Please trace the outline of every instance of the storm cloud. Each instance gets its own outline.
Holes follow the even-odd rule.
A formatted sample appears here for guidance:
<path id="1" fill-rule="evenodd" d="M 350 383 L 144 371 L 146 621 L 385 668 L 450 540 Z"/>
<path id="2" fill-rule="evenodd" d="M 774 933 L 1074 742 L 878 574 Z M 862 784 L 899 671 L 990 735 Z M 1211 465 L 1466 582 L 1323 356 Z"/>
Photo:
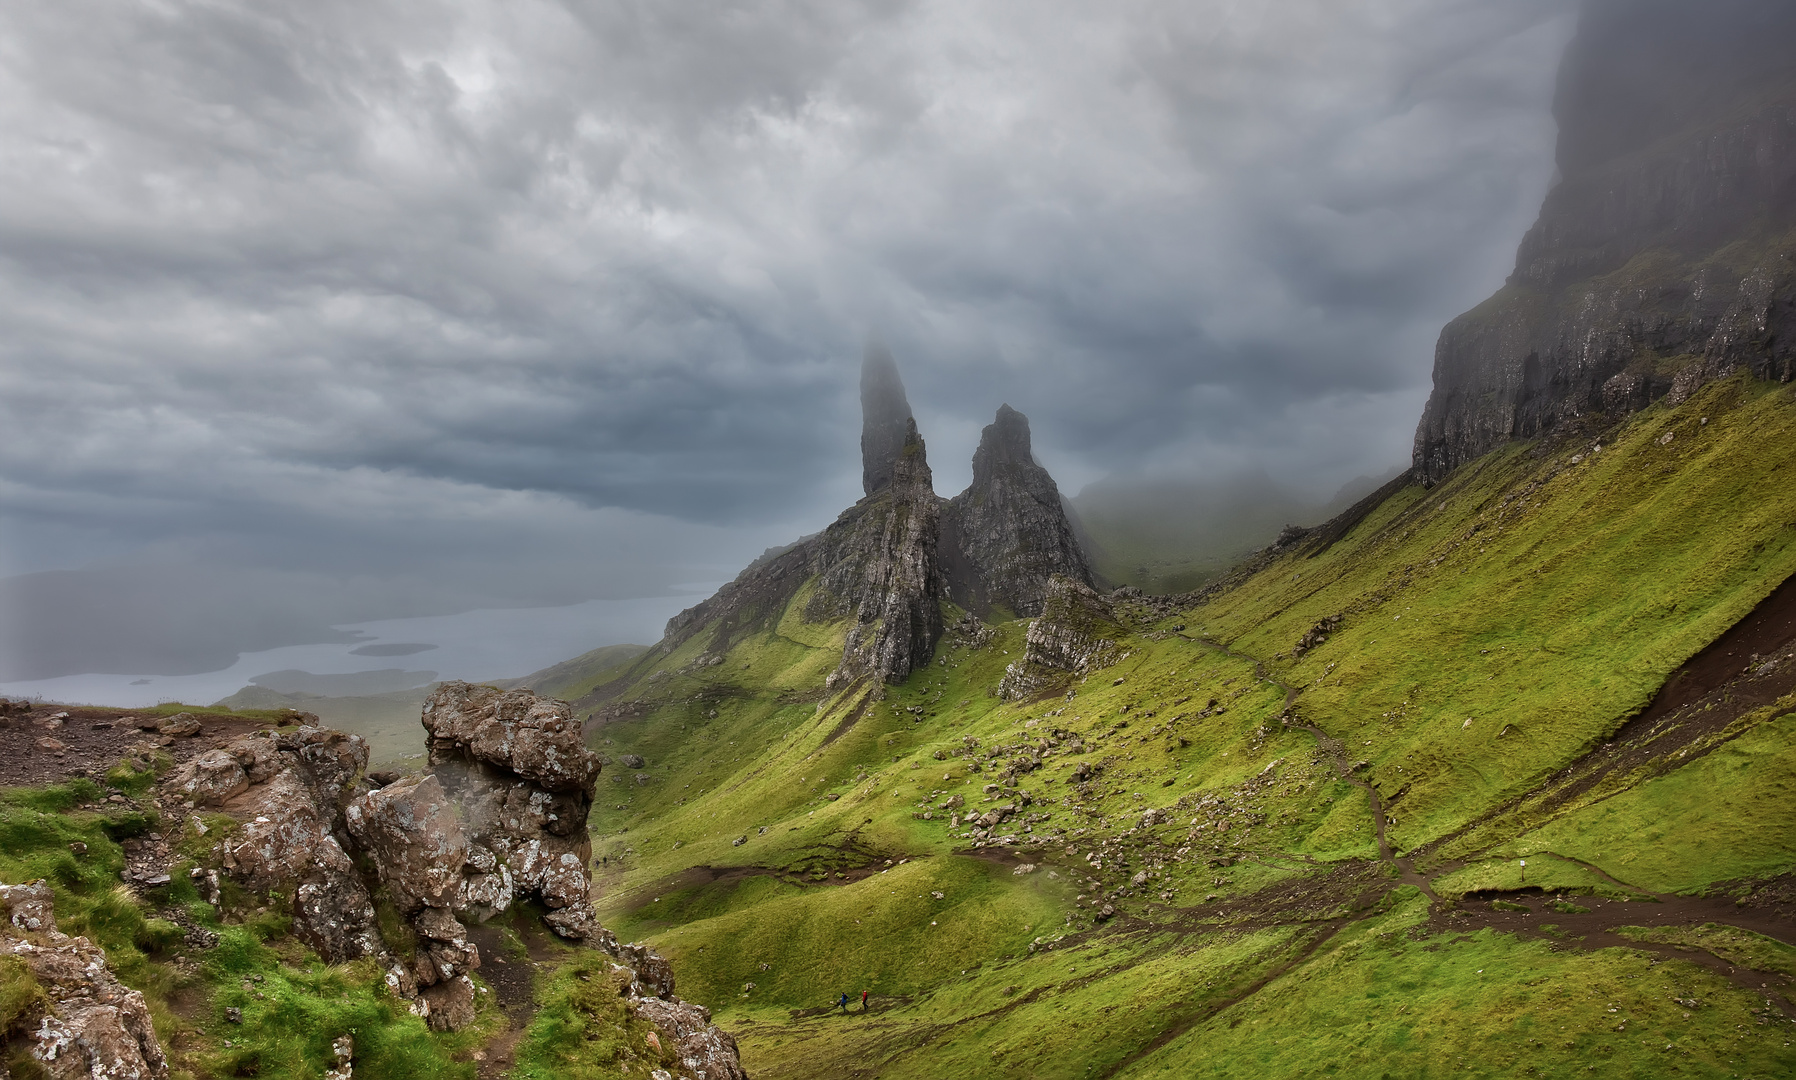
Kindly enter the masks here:
<path id="1" fill-rule="evenodd" d="M 725 577 L 764 546 L 813 530 L 859 495 L 857 376 L 863 348 L 879 341 L 897 357 L 944 494 L 965 483 L 979 428 L 1006 401 L 1030 415 L 1039 454 L 1068 490 L 1107 475 L 1257 468 L 1320 492 L 1405 459 L 1440 325 L 1498 285 L 1552 175 L 1552 76 L 1572 24 L 1570 0 L 1200 0 L 1103 4 L 776 0 L 695 5 L 607 2 L 226 4 L 71 1 L 0 8 L 0 561 L 0 574 L 177 565 L 382 582 L 392 613 L 634 595 Z"/>

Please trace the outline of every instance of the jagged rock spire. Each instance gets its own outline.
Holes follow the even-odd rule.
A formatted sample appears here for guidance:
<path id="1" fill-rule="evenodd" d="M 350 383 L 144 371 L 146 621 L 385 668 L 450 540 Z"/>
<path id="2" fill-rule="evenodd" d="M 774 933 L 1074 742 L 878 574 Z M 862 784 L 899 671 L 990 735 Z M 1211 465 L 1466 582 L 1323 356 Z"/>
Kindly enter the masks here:
<path id="1" fill-rule="evenodd" d="M 973 460 L 973 483 L 952 501 L 943 517 L 942 554 L 951 600 L 981 614 L 1000 607 L 1019 617 L 1040 614 L 1051 576 L 1059 574 L 1088 587 L 1091 583 L 1090 567 L 1075 536 L 1055 481 L 1033 458 L 1028 418 L 1006 404 L 1000 407 L 992 424 L 985 427 Z"/>
<path id="2" fill-rule="evenodd" d="M 861 376 L 863 483 L 864 493 L 870 495 L 890 485 L 893 479 L 895 463 L 905 447 L 907 433 L 914 435 L 915 429 L 908 400 L 893 357 L 882 345 L 868 346 L 864 357 Z"/>
<path id="3" fill-rule="evenodd" d="M 1070 580 L 1060 587 L 1089 586 L 1092 576 L 1052 477 L 1033 459 L 1028 418 L 1006 405 L 986 429 L 974 460 L 974 484 L 950 503 L 935 494 L 924 445 L 888 354 L 870 349 L 862 386 L 868 424 L 863 442 L 867 494 L 824 531 L 756 562 L 710 599 L 670 620 L 661 648 L 671 650 L 699 633 L 709 634 L 705 655 L 717 662 L 737 639 L 773 628 L 808 581 L 816 586 L 799 615 L 808 624 L 847 622 L 841 663 L 825 684 L 833 692 L 864 681 L 898 682 L 929 660 L 944 628 L 941 601 L 949 598 L 979 615 L 1039 616 L 1056 574 Z"/>
<path id="4" fill-rule="evenodd" d="M 941 500 L 934 492 L 924 444 L 913 419 L 905 420 L 905 437 L 892 461 L 891 478 L 877 493 L 843 515 L 822 537 L 823 548 L 828 554 L 806 617 L 820 621 L 846 614 L 852 616 L 841 663 L 826 685 L 833 691 L 863 677 L 896 682 L 929 660 L 943 629 L 939 600 L 944 590 L 937 557 Z"/>

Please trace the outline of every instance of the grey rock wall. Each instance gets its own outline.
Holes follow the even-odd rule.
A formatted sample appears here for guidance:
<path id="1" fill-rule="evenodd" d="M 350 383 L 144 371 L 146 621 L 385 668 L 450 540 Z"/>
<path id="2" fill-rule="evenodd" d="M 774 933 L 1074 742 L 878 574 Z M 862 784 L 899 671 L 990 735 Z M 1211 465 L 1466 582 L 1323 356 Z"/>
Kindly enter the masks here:
<path id="1" fill-rule="evenodd" d="M 1020 618 L 1040 615 L 1051 577 L 1057 574 L 1088 586 L 1092 580 L 1089 563 L 1076 537 L 1055 481 L 1033 457 L 1028 418 L 1007 405 L 1000 406 L 993 423 L 985 427 L 973 460 L 973 480 L 967 490 L 954 498 L 942 516 L 942 553 L 949 597 L 962 607 L 984 615 L 998 608 Z"/>
<path id="2" fill-rule="evenodd" d="M 1608 424 L 1667 396 L 1684 397 L 1705 382 L 1744 369 L 1761 378 L 1788 381 L 1796 372 L 1796 66 L 1796 6 L 1759 0 L 1722 0 L 1698 5 L 1661 0 L 1591 0 L 1562 67 L 1555 109 L 1561 132 L 1557 156 L 1561 176 L 1520 247 L 1515 271 L 1499 294 L 1446 326 L 1437 345 L 1433 391 L 1416 432 L 1413 461 L 1419 477 L 1430 482 L 1507 441 Z"/>

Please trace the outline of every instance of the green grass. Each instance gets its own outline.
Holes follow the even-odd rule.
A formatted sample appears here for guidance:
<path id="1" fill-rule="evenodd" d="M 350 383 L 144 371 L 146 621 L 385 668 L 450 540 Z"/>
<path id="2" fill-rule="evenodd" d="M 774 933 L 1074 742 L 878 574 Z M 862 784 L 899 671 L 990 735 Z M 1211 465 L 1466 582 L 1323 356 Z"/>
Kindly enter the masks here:
<path id="1" fill-rule="evenodd" d="M 1564 953 L 1491 933 L 1432 935 L 1390 871 L 1380 871 L 1369 804 L 1309 734 L 1280 723 L 1286 691 L 1254 669 L 1298 690 L 1296 714 L 1340 740 L 1346 761 L 1382 792 L 1399 852 L 1489 819 L 1509 829 L 1465 832 L 1452 853 L 1464 865 L 1433 883 L 1442 896 L 1526 886 L 1607 896 L 1622 892 L 1573 858 L 1642 889 L 1700 888 L 1796 868 L 1788 722 L 1771 713 L 1721 748 L 1655 778 L 1624 777 L 1555 812 L 1489 817 L 1612 733 L 1665 679 L 1796 568 L 1796 494 L 1785 481 L 1796 461 L 1796 407 L 1787 390 L 1736 380 L 1710 387 L 1678 410 L 1655 407 L 1604 439 L 1602 449 L 1513 445 L 1437 485 L 1400 492 L 1326 553 L 1285 556 L 1172 620 L 1125 609 L 1119 662 L 1051 697 L 1010 704 L 992 695 L 1006 665 L 1021 658 L 1026 622 L 1002 623 L 984 649 L 945 639 L 934 662 L 899 685 L 822 698 L 817 688 L 839 658 L 841 627 L 802 623 L 802 591 L 768 632 L 736 639 L 719 665 L 693 666 L 708 635 L 634 665 L 621 698 L 641 711 L 593 732 L 604 749 L 644 754 L 648 781 L 608 768 L 594 817 L 604 920 L 627 936 L 646 935 L 673 959 L 683 993 L 712 1007 L 742 1040 L 750 1070 L 809 1077 L 876 1060 L 879 1076 L 938 1075 L 1445 1075 L 1458 1054 L 1486 1075 L 1509 1075 L 1536 1061 L 1646 1075 L 1668 1061 L 1591 1026 L 1582 999 L 1554 997 L 1539 977 L 1626 989 L 1652 962 L 1622 949 Z M 1028 793 L 1030 822 L 1008 825 L 1040 864 L 1032 875 L 968 856 L 942 805 L 957 794 L 973 814 Z M 1188 922 L 1181 909 L 1245 901 L 1281 889 L 1283 927 Z M 1692 1072 L 1724 1065 L 1718 1012 L 1703 1014 L 1676 1060 Z M 844 991 L 874 990 L 869 1016 L 810 1015 Z M 1345 617 L 1327 643 L 1293 659 L 1296 640 L 1327 615 Z M 1382 981 L 1416 989 L 1409 1015 L 1365 994 Z M 1305 893 L 1332 873 L 1359 875 L 1344 893 Z M 1058 743 L 1032 770 L 1006 772 L 1048 738 Z M 1782 1047 L 1768 1047 L 1742 1069 L 1783 1067 Z M 1099 920 L 1098 904 L 1112 903 L 1127 921 Z M 1072 777 L 1081 762 L 1098 772 L 1082 787 Z M 1193 992 L 1235 986 L 1239 1001 Z"/>
<path id="2" fill-rule="evenodd" d="M 1680 409 L 1650 408 L 1580 464 L 1569 459 L 1589 446 L 1562 447 L 1544 456 L 1519 443 L 1465 467 L 1429 492 L 1415 486 L 1385 504 L 1344 541 L 1317 558 L 1287 557 L 1189 616 L 1211 634 L 1272 663 L 1285 679 L 1304 688 L 1300 711 L 1370 763 L 1370 778 L 1396 802 L 1391 836 L 1401 849 L 1435 839 L 1540 783 L 1552 771 L 1598 743 L 1645 704 L 1667 674 L 1745 614 L 1796 567 L 1796 504 L 1785 479 L 1796 460 L 1796 413 L 1788 390 L 1735 380 L 1710 386 Z M 1311 625 L 1331 614 L 1345 618 L 1328 642 L 1294 660 L 1282 659 Z"/>
<path id="3" fill-rule="evenodd" d="M 1193 1027 L 1122 1074 L 1131 1078 L 1310 1076 L 1431 1078 L 1548 1075 L 1660 1076 L 1664 1075 L 1771 1076 L 1796 1068 L 1796 1054 L 1783 1027 L 1756 1024 L 1757 998 L 1700 967 L 1616 949 L 1577 953 L 1484 930 L 1468 936 L 1423 933 L 1413 909 L 1346 930 L 1292 975 L 1271 984 L 1238 1009 Z M 1688 1017 L 1673 997 L 1700 998 L 1709 1004 Z"/>
<path id="4" fill-rule="evenodd" d="M 671 1043 L 664 1042 L 658 1052 L 648 1039 L 652 1026 L 630 1014 L 620 993 L 628 975 L 614 972 L 607 957 L 588 953 L 563 966 L 541 984 L 537 997 L 539 1009 L 519 1044 L 513 1076 L 520 1080 L 604 1080 L 629 1074 L 646 1075 L 649 1068 L 679 1068 Z"/>
<path id="5" fill-rule="evenodd" d="M 355 1075 L 396 1079 L 427 1074 L 449 1078 L 474 1076 L 472 1065 L 455 1061 L 456 1052 L 481 1043 L 495 1023 L 504 1024 L 489 1003 L 472 1027 L 452 1035 L 435 1034 L 386 992 L 382 971 L 371 959 L 333 967 L 298 954 L 289 938 L 278 950 L 263 941 L 267 927 L 223 927 L 219 946 L 206 954 L 205 969 L 212 992 L 213 1015 L 207 1030 L 223 1033 L 235 1045 L 218 1044 L 197 1055 L 199 1064 L 214 1075 L 301 1078 L 318 1077 L 332 1063 L 332 1040 L 347 1032 L 355 1037 Z M 242 1026 L 226 1023 L 225 1008 L 239 1007 L 243 1015 Z"/>
<path id="6" fill-rule="evenodd" d="M 1635 940 L 1683 946 L 1708 952 L 1732 964 L 1758 971 L 1796 978 L 1796 947 L 1742 928 L 1712 923 L 1697 926 L 1621 928 L 1618 932 Z"/>
<path id="7" fill-rule="evenodd" d="M 370 961 L 330 968 L 288 933 L 289 920 L 277 910 L 227 926 L 184 875 L 189 862 L 176 863 L 170 886 L 141 897 L 119 882 L 126 861 L 118 841 L 168 826 L 137 810 L 80 810 L 103 800 L 107 792 L 88 780 L 68 784 L 0 791 L 0 882 L 22 883 L 43 878 L 53 887 L 58 928 L 100 944 L 121 982 L 144 993 L 156 1027 L 179 1076 L 317 1077 L 329 1063 L 331 1040 L 347 1032 L 356 1037 L 356 1075 L 395 1079 L 425 1075 L 471 1078 L 473 1068 L 454 1059 L 481 1038 L 494 1021 L 491 1009 L 477 1028 L 451 1036 L 435 1034 L 387 993 L 380 971 Z M 0 1006 L 8 1026 L 35 1015 L 35 987 L 17 964 L 0 967 Z M 221 938 L 217 948 L 203 952 L 184 945 L 181 927 L 160 914 L 175 907 Z M 223 1009 L 234 1005 L 244 1009 L 243 1026 L 225 1024 Z M 141 772 L 123 765 L 113 771 L 128 783 Z M 70 845 L 86 845 L 80 855 Z"/>
<path id="8" fill-rule="evenodd" d="M 1796 805 L 1796 715 L 1787 715 L 1763 724 L 1684 767 L 1561 817 L 1498 848 L 1501 853 L 1522 857 L 1534 852 L 1553 852 L 1602 866 L 1617 880 L 1654 891 L 1693 891 L 1717 882 L 1777 873 L 1791 867 Z"/>

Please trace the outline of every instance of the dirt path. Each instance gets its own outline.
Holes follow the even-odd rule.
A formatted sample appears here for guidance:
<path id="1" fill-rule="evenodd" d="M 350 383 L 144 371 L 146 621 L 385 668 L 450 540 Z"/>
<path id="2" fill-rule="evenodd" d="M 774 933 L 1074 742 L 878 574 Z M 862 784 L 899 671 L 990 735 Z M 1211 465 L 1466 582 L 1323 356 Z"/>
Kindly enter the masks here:
<path id="1" fill-rule="evenodd" d="M 1381 795 L 1371 783 L 1358 777 L 1346 756 L 1344 744 L 1315 725 L 1302 721 L 1292 709 L 1301 692 L 1299 688 L 1287 684 L 1272 676 L 1263 661 L 1206 638 L 1182 635 L 1186 640 L 1234 659 L 1244 660 L 1253 664 L 1256 677 L 1285 691 L 1281 719 L 1285 727 L 1300 729 L 1311 733 L 1341 779 L 1359 789 L 1366 795 L 1375 826 L 1376 841 L 1381 859 L 1395 870 L 1402 881 L 1419 889 L 1433 902 L 1440 902 L 1428 879 L 1414 868 L 1413 860 L 1395 855 L 1386 835 L 1387 820 Z"/>
<path id="2" fill-rule="evenodd" d="M 1418 887 L 1431 901 L 1430 925 L 1438 931 L 1467 931 L 1487 928 L 1586 950 L 1625 947 L 1693 962 L 1756 994 L 1795 1020 L 1787 976 L 1753 969 L 1696 946 L 1641 941 L 1618 933 L 1621 928 L 1689 928 L 1711 923 L 1741 928 L 1787 944 L 1796 944 L 1796 921 L 1791 911 L 1752 905 L 1725 897 L 1694 897 L 1656 893 L 1616 879 L 1601 868 L 1579 860 L 1542 852 L 1583 867 L 1609 884 L 1646 900 L 1590 899 L 1589 911 L 1560 911 L 1540 889 L 1468 894 L 1469 905 L 1444 902 L 1414 865 L 1414 855 L 1437 846 L 1432 844 L 1408 857 L 1396 856 L 1387 839 L 1383 802 L 1375 786 L 1355 776 L 1341 741 L 1299 718 L 1293 708 L 1301 691 L 1273 677 L 1262 661 L 1207 639 L 1186 637 L 1197 645 L 1253 664 L 1257 677 L 1284 690 L 1283 723 L 1312 733 L 1342 779 L 1365 792 L 1374 819 L 1380 860 L 1395 869 L 1403 882 Z M 1623 727 L 1613 744 L 1586 757 L 1595 767 L 1581 771 L 1575 764 L 1555 778 L 1563 789 L 1583 791 L 1618 768 L 1634 768 L 1718 734 L 1737 718 L 1796 689 L 1796 580 L 1786 582 L 1752 614 L 1678 672 L 1646 711 Z M 1465 828 L 1484 825 L 1514 809 L 1509 805 Z M 1443 873 L 1464 864 L 1457 860 L 1439 868 Z M 1498 902 L 1526 910 L 1499 909 Z"/>
<path id="3" fill-rule="evenodd" d="M 509 1072 L 515 1063 L 516 1048 L 537 1010 L 534 994 L 535 964 L 528 958 L 518 958 L 508 947 L 497 927 L 489 923 L 468 928 L 468 938 L 479 950 L 481 961 L 479 975 L 492 989 L 507 1020 L 506 1030 L 482 1048 L 484 1058 L 478 1061 L 479 1080 L 498 1080 Z"/>

